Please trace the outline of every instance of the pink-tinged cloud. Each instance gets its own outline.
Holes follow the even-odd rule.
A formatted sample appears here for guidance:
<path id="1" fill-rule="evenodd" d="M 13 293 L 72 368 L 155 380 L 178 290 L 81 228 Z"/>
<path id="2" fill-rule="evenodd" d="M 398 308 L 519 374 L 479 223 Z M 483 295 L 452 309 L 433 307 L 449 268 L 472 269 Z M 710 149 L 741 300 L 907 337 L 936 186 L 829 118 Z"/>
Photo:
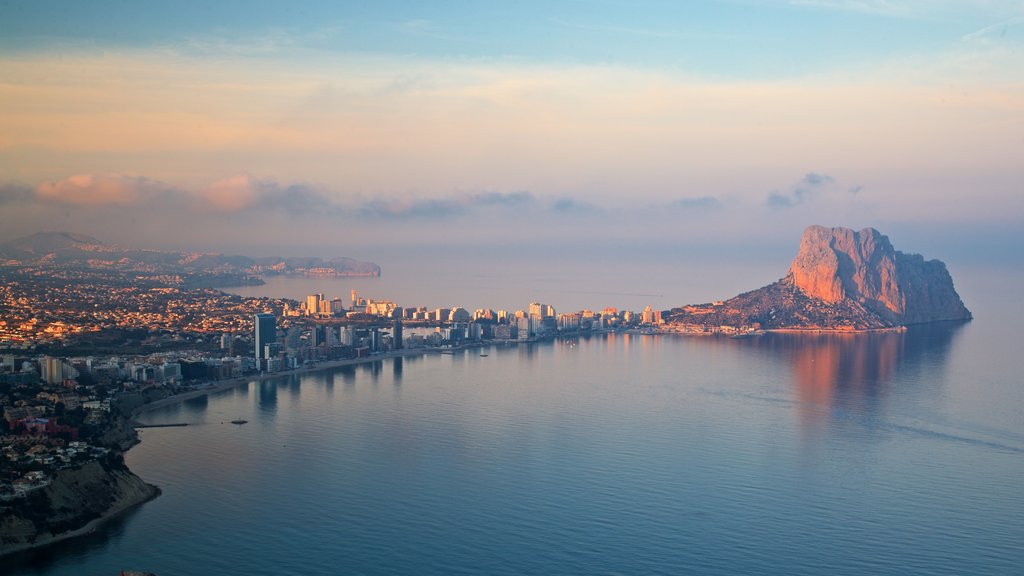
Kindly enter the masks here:
<path id="1" fill-rule="evenodd" d="M 205 189 L 200 195 L 210 208 L 223 212 L 238 212 L 256 204 L 263 195 L 262 193 L 267 186 L 264 182 L 256 181 L 246 175 L 238 175 L 214 183 Z"/>
<path id="2" fill-rule="evenodd" d="M 122 176 L 111 176 L 88 174 L 78 174 L 62 180 L 41 182 L 36 188 L 36 193 L 40 198 L 79 205 L 115 205 L 136 204 L 146 196 L 156 192 L 159 188 L 158 184 L 145 178 Z"/>

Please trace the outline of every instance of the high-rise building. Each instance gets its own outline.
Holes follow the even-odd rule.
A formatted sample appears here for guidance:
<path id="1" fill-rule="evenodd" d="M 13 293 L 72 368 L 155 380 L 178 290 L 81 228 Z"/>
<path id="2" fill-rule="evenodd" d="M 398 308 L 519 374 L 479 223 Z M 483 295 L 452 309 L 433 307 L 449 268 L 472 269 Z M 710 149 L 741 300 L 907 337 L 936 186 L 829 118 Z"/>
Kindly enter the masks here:
<path id="1" fill-rule="evenodd" d="M 344 326 L 340 328 L 340 338 L 343 345 L 348 346 L 354 346 L 355 342 L 355 329 L 351 326 Z"/>
<path id="2" fill-rule="evenodd" d="M 78 371 L 66 360 L 57 357 L 45 356 L 40 363 L 41 373 L 41 378 L 50 384 L 61 384 L 64 380 L 77 378 L 79 375 Z"/>
<path id="3" fill-rule="evenodd" d="M 393 324 L 392 335 L 393 345 L 395 350 L 401 350 L 403 347 L 403 325 L 401 320 L 395 320 Z"/>
<path id="4" fill-rule="evenodd" d="M 654 313 L 650 305 L 647 305 L 644 309 L 641 314 L 641 322 L 644 324 L 650 324 L 654 323 Z"/>
<path id="5" fill-rule="evenodd" d="M 344 311 L 343 300 L 339 298 L 335 298 L 329 301 L 329 313 L 332 315 L 336 315 L 341 313 Z"/>
<path id="6" fill-rule="evenodd" d="M 307 296 L 306 305 L 306 315 L 316 315 L 321 312 L 320 307 L 324 298 L 323 294 L 312 294 Z"/>
<path id="7" fill-rule="evenodd" d="M 257 360 L 265 358 L 267 344 L 276 343 L 276 319 L 274 315 L 269 313 L 259 313 L 254 316 L 254 345 L 255 357 Z"/>

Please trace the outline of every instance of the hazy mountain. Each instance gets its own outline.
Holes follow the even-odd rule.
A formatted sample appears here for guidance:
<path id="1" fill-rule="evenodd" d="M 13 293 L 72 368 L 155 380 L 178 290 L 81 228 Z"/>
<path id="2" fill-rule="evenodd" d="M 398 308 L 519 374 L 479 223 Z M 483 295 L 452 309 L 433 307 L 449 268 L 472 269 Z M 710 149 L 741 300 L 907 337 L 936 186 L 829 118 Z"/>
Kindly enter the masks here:
<path id="1" fill-rule="evenodd" d="M 281 274 L 314 274 L 348 276 L 378 276 L 381 268 L 376 264 L 343 257 L 324 259 L 316 257 L 252 257 L 214 253 L 193 253 L 127 248 L 109 244 L 88 236 L 63 232 L 41 232 L 0 245 L 0 257 L 9 265 L 96 268 L 164 274 L 219 276 Z"/>

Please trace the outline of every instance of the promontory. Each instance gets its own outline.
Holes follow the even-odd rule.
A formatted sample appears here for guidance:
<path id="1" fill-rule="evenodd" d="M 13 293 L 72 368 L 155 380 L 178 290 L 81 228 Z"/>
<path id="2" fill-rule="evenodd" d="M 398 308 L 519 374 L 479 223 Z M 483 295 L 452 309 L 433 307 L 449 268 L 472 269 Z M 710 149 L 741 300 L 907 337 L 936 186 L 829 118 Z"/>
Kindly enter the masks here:
<path id="1" fill-rule="evenodd" d="M 674 308 L 664 314 L 667 325 L 684 332 L 710 331 L 741 332 L 755 330 L 816 330 L 855 331 L 891 328 L 931 322 L 968 320 L 973 317 L 955 290 L 952 279 L 943 262 L 895 250 L 887 237 L 871 227 L 859 231 L 838 227 L 810 226 L 804 231 L 798 252 L 784 277 L 771 284 L 724 301 Z"/>

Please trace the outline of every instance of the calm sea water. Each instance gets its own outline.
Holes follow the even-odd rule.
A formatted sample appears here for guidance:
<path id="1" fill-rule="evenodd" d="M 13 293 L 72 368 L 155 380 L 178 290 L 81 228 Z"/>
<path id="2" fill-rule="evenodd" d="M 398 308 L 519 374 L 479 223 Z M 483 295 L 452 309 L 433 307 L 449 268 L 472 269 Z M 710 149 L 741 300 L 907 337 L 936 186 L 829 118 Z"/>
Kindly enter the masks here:
<path id="1" fill-rule="evenodd" d="M 266 285 L 231 288 L 225 290 L 247 296 L 269 296 L 304 300 L 308 294 L 322 293 L 329 298 L 341 297 L 348 306 L 352 289 L 364 297 L 393 300 L 403 306 L 435 308 L 461 306 L 471 311 L 480 308 L 514 310 L 527 308 L 531 301 L 553 305 L 559 312 L 610 307 L 639 311 L 648 305 L 657 310 L 689 303 L 708 302 L 772 282 L 783 275 L 792 257 L 791 250 L 745 254 L 738 263 L 735 253 L 727 259 L 716 253 L 695 250 L 640 250 L 615 252 L 612 247 L 586 250 L 555 246 L 522 249 L 464 246 L 440 253 L 431 247 L 386 251 L 378 261 L 382 267 L 382 276 L 375 278 L 268 277 Z"/>
<path id="2" fill-rule="evenodd" d="M 613 335 L 511 347 L 394 360 L 257 383 L 145 415 L 148 422 L 189 422 L 186 428 L 147 429 L 126 461 L 143 478 L 162 487 L 165 494 L 90 537 L 4 562 L 7 574 L 115 574 L 131 567 L 168 575 L 418 574 L 1020 574 L 1024 558 L 1024 389 L 1019 375 L 1021 306 L 998 287 L 1019 284 L 1021 273 L 1006 269 L 957 283 L 977 319 L 969 324 L 920 327 L 901 334 L 723 339 Z"/>

